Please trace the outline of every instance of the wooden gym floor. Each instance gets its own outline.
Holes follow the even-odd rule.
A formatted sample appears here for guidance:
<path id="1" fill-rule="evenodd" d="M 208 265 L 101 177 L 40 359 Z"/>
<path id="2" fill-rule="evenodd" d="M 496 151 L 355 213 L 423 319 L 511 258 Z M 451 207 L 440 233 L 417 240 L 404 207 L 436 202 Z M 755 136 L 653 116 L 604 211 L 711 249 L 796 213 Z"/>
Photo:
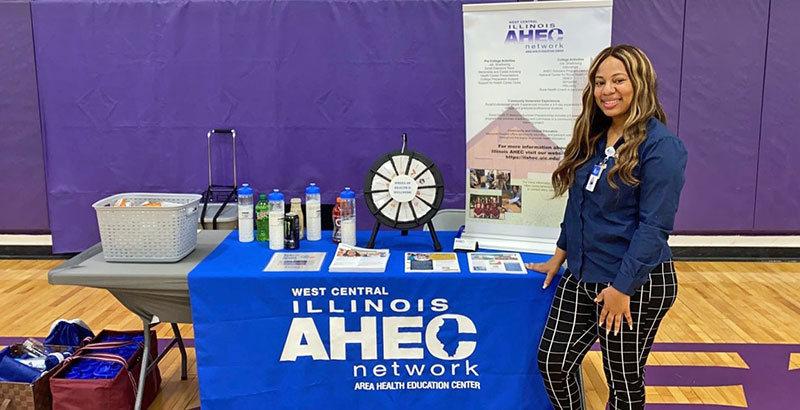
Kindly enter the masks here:
<path id="1" fill-rule="evenodd" d="M 797 389 L 800 384 L 800 263 L 732 262 L 676 262 L 680 285 L 678 299 L 661 326 L 647 369 L 647 409 L 751 409 L 796 408 Z M 47 272 L 63 261 L 0 260 L 0 341 L 30 336 L 45 337 L 51 324 L 57 318 L 81 318 L 96 331 L 104 328 L 119 329 L 139 329 L 142 323 L 105 290 L 48 285 Z M 151 409 L 194 409 L 200 406 L 194 350 L 189 348 L 189 381 L 180 381 L 180 357 L 176 349 L 169 353 L 160 365 L 163 378 L 162 389 Z M 607 395 L 600 352 L 594 349 L 587 357 L 583 367 L 588 409 L 602 409 Z M 172 334 L 169 325 L 158 325 L 159 338 L 167 338 Z M 184 338 L 193 339 L 192 325 L 180 325 Z"/>

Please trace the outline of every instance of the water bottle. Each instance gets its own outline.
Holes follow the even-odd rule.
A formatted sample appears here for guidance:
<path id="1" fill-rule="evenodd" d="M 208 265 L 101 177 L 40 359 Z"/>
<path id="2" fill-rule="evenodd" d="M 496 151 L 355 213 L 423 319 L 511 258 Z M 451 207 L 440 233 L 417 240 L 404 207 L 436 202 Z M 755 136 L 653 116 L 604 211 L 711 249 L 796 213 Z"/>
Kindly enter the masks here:
<path id="1" fill-rule="evenodd" d="M 311 183 L 305 190 L 306 194 L 306 221 L 307 239 L 310 241 L 316 241 L 321 239 L 321 201 L 320 188 L 315 185 L 315 183 Z"/>
<path id="2" fill-rule="evenodd" d="M 284 247 L 284 215 L 285 211 L 284 196 L 278 189 L 274 189 L 272 193 L 268 196 L 269 204 L 269 248 L 272 250 L 282 250 Z"/>
<path id="3" fill-rule="evenodd" d="M 336 200 L 336 204 L 332 210 L 332 222 L 333 226 L 332 235 L 332 241 L 335 243 L 341 243 L 341 198 L 337 196 Z"/>
<path id="4" fill-rule="evenodd" d="M 256 241 L 261 242 L 267 242 L 269 239 L 269 206 L 266 194 L 260 194 L 259 201 L 256 205 L 255 209 L 256 211 L 256 224 L 257 228 L 256 237 Z"/>
<path id="5" fill-rule="evenodd" d="M 254 240 L 253 227 L 253 191 L 248 184 L 243 184 L 242 186 L 238 191 L 238 226 L 239 242 L 251 242 Z"/>
<path id="6" fill-rule="evenodd" d="M 351 191 L 349 187 L 346 187 L 345 190 L 340 193 L 341 203 L 341 243 L 354 246 L 356 245 L 356 213 L 355 192 Z"/>
<path id="7" fill-rule="evenodd" d="M 67 358 L 71 356 L 71 351 L 65 351 L 63 352 L 54 352 L 47 355 L 45 359 L 45 369 L 49 371 L 65 360 Z"/>

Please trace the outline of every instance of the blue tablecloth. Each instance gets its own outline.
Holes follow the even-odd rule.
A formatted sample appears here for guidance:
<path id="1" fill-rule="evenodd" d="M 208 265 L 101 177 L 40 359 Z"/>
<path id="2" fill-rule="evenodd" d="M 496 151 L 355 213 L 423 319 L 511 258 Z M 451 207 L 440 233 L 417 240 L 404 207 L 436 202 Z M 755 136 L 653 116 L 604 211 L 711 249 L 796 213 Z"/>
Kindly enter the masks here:
<path id="1" fill-rule="evenodd" d="M 189 275 L 202 409 L 551 409 L 536 362 L 536 351 L 556 286 L 542 290 L 543 274 L 470 274 L 465 254 L 459 254 L 462 273 L 404 274 L 403 258 L 406 251 L 433 251 L 428 232 L 413 231 L 403 238 L 398 231 L 380 231 L 375 248 L 390 248 L 391 256 L 385 273 L 333 273 L 326 271 L 336 248 L 325 231 L 321 242 L 302 241 L 300 251 L 327 251 L 321 272 L 289 273 L 263 272 L 273 253 L 265 243 L 239 243 L 235 231 Z M 452 249 L 453 232 L 438 233 L 445 252 Z M 522 254 L 526 262 L 546 260 L 546 255 Z M 364 246 L 370 233 L 359 231 L 358 244 Z"/>

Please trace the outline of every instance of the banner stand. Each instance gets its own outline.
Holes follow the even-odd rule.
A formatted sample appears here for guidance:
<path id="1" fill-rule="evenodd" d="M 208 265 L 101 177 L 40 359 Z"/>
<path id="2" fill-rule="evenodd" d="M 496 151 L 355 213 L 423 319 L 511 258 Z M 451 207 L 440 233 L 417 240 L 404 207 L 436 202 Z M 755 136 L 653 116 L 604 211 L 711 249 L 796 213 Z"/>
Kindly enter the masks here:
<path id="1" fill-rule="evenodd" d="M 553 254 L 566 204 L 566 195 L 554 199 L 551 177 L 571 139 L 574 123 L 582 109 L 582 95 L 593 58 L 611 43 L 612 0 L 559 1 L 462 5 L 464 36 L 466 145 L 465 226 L 462 238 L 476 241 L 481 249 Z"/>

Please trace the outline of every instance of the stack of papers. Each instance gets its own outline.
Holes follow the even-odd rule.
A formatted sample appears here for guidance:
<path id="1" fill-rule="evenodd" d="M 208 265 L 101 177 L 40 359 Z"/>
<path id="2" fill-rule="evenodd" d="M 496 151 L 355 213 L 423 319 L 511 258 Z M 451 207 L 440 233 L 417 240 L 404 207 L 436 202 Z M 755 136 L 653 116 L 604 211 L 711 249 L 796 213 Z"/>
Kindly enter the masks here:
<path id="1" fill-rule="evenodd" d="M 519 253 L 499 253 L 476 252 L 468 254 L 468 260 L 470 272 L 475 273 L 496 273 L 523 274 L 527 273 L 523 262 Z"/>
<path id="2" fill-rule="evenodd" d="M 432 273 L 437 272 L 460 272 L 460 269 L 456 253 L 435 253 L 407 252 L 405 255 L 405 272 L 428 272 Z"/>
<path id="3" fill-rule="evenodd" d="M 329 272 L 384 272 L 389 258 L 390 253 L 388 249 L 375 249 L 361 248 L 343 244 L 339 244 L 332 262 L 329 267 Z"/>

